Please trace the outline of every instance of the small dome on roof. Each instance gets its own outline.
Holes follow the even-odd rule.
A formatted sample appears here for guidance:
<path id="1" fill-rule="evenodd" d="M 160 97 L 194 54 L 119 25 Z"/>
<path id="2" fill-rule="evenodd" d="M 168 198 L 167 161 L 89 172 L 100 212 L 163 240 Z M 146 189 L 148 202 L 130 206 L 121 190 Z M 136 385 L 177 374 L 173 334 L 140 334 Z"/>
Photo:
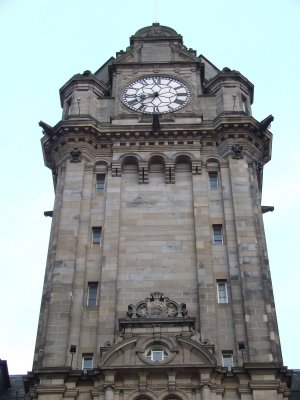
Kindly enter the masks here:
<path id="1" fill-rule="evenodd" d="M 153 23 L 152 26 L 145 27 L 140 29 L 136 32 L 134 36 L 137 37 L 169 37 L 180 36 L 175 30 L 171 28 L 166 26 L 162 26 L 158 23 Z"/>

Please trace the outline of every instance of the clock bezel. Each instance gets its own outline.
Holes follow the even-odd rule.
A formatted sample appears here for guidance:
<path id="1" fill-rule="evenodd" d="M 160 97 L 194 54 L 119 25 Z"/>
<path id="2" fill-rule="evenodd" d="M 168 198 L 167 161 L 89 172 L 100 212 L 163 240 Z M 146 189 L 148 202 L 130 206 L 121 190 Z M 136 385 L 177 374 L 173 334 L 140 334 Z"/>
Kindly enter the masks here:
<path id="1" fill-rule="evenodd" d="M 189 86 L 185 81 L 180 78 L 171 75 L 157 74 L 155 75 L 143 75 L 139 77 L 134 79 L 130 82 L 126 84 L 121 93 L 120 98 L 122 104 L 129 110 L 139 114 L 150 115 L 156 115 L 172 113 L 180 111 L 187 106 L 190 102 L 192 95 L 191 90 Z M 151 79 L 156 78 L 168 79 L 179 83 L 181 87 L 184 87 L 186 95 L 186 99 L 185 99 L 183 104 L 179 104 L 178 107 L 166 110 L 167 111 L 146 111 L 137 109 L 133 106 L 129 105 L 125 97 L 127 90 L 130 89 L 130 86 L 141 81 L 145 79 Z M 178 94 L 177 96 L 175 100 L 177 100 Z M 173 100 L 172 104 L 175 102 Z M 142 104 L 141 102 L 138 103 Z"/>

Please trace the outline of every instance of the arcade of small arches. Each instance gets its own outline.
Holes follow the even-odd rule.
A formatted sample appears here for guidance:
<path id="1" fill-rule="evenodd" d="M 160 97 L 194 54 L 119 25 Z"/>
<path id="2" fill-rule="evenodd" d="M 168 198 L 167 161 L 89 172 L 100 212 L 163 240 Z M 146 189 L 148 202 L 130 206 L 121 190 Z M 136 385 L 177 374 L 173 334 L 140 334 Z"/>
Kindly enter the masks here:
<path id="1" fill-rule="evenodd" d="M 213 164 L 217 170 L 223 160 L 215 159 L 207 159 L 202 162 L 202 160 L 193 156 L 190 154 L 178 154 L 171 158 L 166 157 L 164 154 L 152 154 L 147 158 L 142 158 L 136 154 L 127 154 L 121 156 L 118 160 L 114 160 L 111 165 L 112 176 L 121 176 L 125 173 L 138 173 L 138 183 L 149 183 L 149 173 L 163 173 L 165 177 L 165 183 L 175 183 L 175 173 L 180 172 L 190 172 L 194 175 L 202 174 L 202 165 L 208 166 L 213 163 Z M 99 169 L 99 164 L 102 164 L 102 169 L 108 169 L 109 165 L 108 161 L 96 162 L 95 171 L 96 173 Z"/>
<path id="2" fill-rule="evenodd" d="M 159 396 L 159 400 L 183 400 L 183 396 L 181 396 L 177 394 L 172 394 L 168 393 L 167 396 L 165 393 L 163 396 Z M 156 400 L 158 399 L 157 396 L 146 394 L 147 395 L 143 394 L 144 395 L 138 395 L 133 398 L 133 400 Z"/>
<path id="3" fill-rule="evenodd" d="M 177 390 L 164 390 L 159 394 L 156 393 L 151 390 L 146 390 L 141 394 L 139 390 L 135 390 L 134 392 L 129 395 L 128 400 L 188 400 L 188 396 L 183 391 L 178 388 Z"/>

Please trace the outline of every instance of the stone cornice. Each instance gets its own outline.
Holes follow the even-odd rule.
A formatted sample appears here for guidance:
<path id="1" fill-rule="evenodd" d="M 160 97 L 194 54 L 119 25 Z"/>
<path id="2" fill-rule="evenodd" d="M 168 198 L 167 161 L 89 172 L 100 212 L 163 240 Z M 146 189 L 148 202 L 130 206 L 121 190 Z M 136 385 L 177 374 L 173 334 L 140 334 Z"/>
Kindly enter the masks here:
<path id="1" fill-rule="evenodd" d="M 119 324 L 120 330 L 123 328 L 137 326 L 145 326 L 149 325 L 152 326 L 158 324 L 162 326 L 167 325 L 173 326 L 177 326 L 186 325 L 194 327 L 195 321 L 195 317 L 185 317 L 183 318 L 166 318 L 164 319 L 160 318 L 138 319 L 130 319 L 122 318 L 124 319 L 119 319 Z"/>
<path id="2" fill-rule="evenodd" d="M 215 136 L 221 132 L 231 130 L 235 131 L 239 130 L 248 131 L 254 133 L 258 138 L 263 140 L 266 136 L 266 140 L 270 141 L 272 136 L 270 132 L 266 129 L 262 131 L 258 121 L 242 112 L 229 112 L 221 114 L 213 120 L 202 121 L 204 123 L 179 123 L 172 123 L 161 121 L 161 128 L 159 132 L 151 132 L 152 121 L 132 124 L 125 125 L 113 125 L 109 123 L 102 123 L 89 115 L 82 115 L 75 119 L 70 119 L 62 120 L 53 127 L 53 134 L 50 129 L 45 133 L 47 138 L 54 140 L 59 136 L 66 133 L 90 133 L 94 134 L 98 137 L 111 139 L 122 134 L 126 137 L 134 136 L 135 138 L 139 136 L 169 136 L 181 134 L 196 136 L 210 134 Z"/>
<path id="3" fill-rule="evenodd" d="M 151 122 L 146 122 L 122 125 L 114 125 L 107 123 L 102 123 L 88 115 L 81 115 L 79 118 L 73 119 L 62 120 L 52 128 L 47 125 L 47 131 L 41 141 L 46 165 L 51 166 L 53 148 L 57 147 L 63 138 L 67 136 L 71 141 L 85 143 L 95 148 L 109 148 L 112 143 L 120 141 L 125 142 L 134 140 L 137 146 L 139 145 L 138 140 L 153 142 L 161 140 L 174 140 L 174 143 L 169 142 L 169 146 L 173 144 L 196 146 L 195 140 L 203 147 L 210 146 L 224 148 L 240 142 L 244 145 L 247 143 L 249 148 L 248 154 L 255 153 L 255 158 L 261 158 L 265 164 L 270 158 L 271 152 L 272 134 L 266 129 L 262 130 L 261 124 L 251 116 L 246 115 L 242 112 L 228 112 L 220 114 L 215 120 L 205 121 L 196 124 L 188 123 L 173 124 L 168 121 L 162 122 L 159 132 L 152 132 Z M 226 155 L 229 152 L 225 148 Z M 175 143 L 176 140 L 182 142 Z"/>

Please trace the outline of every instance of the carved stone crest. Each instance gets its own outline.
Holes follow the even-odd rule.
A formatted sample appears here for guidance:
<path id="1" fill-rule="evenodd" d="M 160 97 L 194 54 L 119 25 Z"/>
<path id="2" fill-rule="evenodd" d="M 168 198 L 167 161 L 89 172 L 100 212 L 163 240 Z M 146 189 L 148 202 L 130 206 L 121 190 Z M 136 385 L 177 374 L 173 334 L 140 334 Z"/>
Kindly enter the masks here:
<path id="1" fill-rule="evenodd" d="M 235 159 L 242 159 L 243 157 L 242 152 L 243 154 L 243 146 L 242 146 L 238 144 L 232 146 L 232 155 L 233 153 L 232 158 Z"/>
<path id="2" fill-rule="evenodd" d="M 128 305 L 127 317 L 131 318 L 181 318 L 187 316 L 186 304 L 183 303 L 179 304 L 165 296 L 160 292 L 152 292 L 149 298 L 139 302 L 135 305 L 132 304 Z"/>
<path id="3" fill-rule="evenodd" d="M 80 149 L 76 148 L 74 148 L 70 153 L 71 158 L 70 162 L 73 163 L 77 163 L 81 162 L 81 157 L 82 153 Z"/>

